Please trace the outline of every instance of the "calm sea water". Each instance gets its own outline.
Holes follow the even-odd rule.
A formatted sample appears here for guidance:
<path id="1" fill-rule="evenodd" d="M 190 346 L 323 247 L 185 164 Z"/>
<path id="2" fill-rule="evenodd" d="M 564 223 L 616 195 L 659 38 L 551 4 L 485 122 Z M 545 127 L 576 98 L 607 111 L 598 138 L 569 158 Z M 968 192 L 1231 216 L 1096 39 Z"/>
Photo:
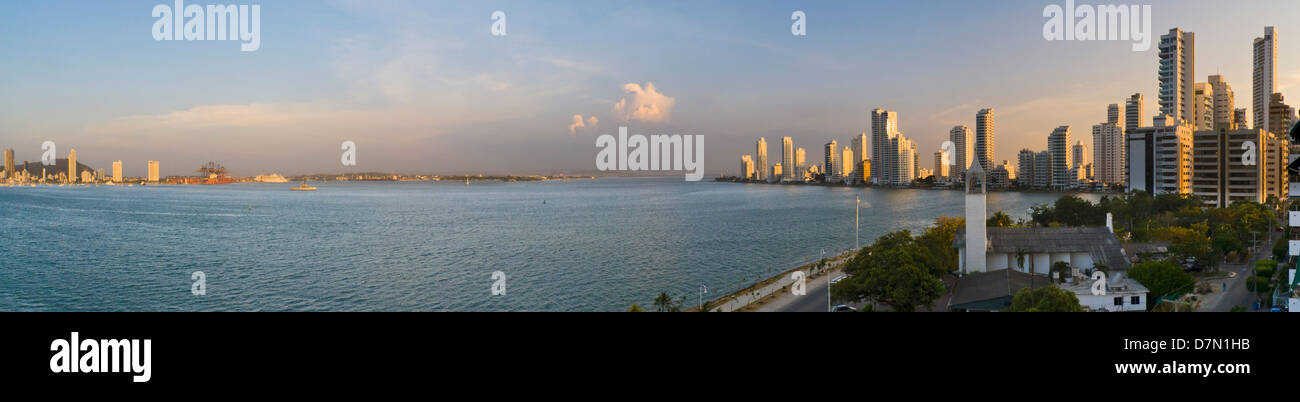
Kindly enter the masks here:
<path id="1" fill-rule="evenodd" d="M 317 184 L 318 192 L 290 192 L 290 184 L 246 184 L 210 186 L 0 188 L 0 310 L 82 310 L 141 311 L 199 310 L 458 311 L 463 310 L 622 311 L 635 302 L 646 306 L 661 290 L 696 303 L 701 283 L 716 297 L 795 266 L 854 246 L 854 196 L 862 196 L 861 242 L 865 245 L 886 232 L 902 229 L 920 230 L 939 216 L 961 215 L 962 194 L 957 191 L 861 189 L 698 182 L 666 178 L 496 183 L 413 182 L 399 183 L 330 182 Z M 989 208 L 1021 217 L 1029 206 L 1054 201 L 1060 195 L 1042 193 L 992 193 Z M 206 273 L 206 296 L 191 295 L 192 272 Z M 492 296 L 493 271 L 507 274 L 505 296 Z"/>

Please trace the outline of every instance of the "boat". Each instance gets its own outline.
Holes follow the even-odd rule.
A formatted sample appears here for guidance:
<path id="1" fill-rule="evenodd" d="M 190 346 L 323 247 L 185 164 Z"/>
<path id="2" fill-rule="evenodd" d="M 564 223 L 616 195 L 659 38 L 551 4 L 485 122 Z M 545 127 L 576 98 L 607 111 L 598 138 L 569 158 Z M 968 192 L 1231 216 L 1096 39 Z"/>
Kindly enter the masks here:
<path id="1" fill-rule="evenodd" d="M 291 187 L 292 192 L 293 191 L 316 191 L 317 189 L 316 187 L 310 186 L 307 185 L 306 182 L 302 182 L 299 186 Z"/>

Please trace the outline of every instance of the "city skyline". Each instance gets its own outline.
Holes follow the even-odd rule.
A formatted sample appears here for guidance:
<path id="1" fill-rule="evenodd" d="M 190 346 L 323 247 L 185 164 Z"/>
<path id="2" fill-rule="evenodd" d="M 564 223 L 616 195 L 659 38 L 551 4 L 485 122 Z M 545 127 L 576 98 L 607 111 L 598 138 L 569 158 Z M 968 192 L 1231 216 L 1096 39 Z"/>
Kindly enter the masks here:
<path id="1" fill-rule="evenodd" d="M 998 110 L 994 163 L 1015 159 L 1020 148 L 1044 149 L 1043 133 L 1065 124 L 1080 130 L 1098 123 L 1098 108 L 1143 93 L 1147 120 L 1159 110 L 1154 69 L 1158 48 L 1133 53 L 1125 41 L 1044 41 L 1040 34 L 1044 2 L 951 3 L 939 8 L 905 4 L 689 4 L 651 9 L 642 5 L 589 5 L 557 11 L 545 5 L 517 3 L 486 5 L 457 3 L 281 2 L 263 5 L 261 50 L 243 53 L 218 43 L 154 41 L 149 35 L 151 1 L 119 3 L 6 3 L 0 43 L 25 57 L 0 65 L 0 83 L 10 90 L 0 95 L 0 148 L 15 148 L 18 160 L 37 160 L 42 141 L 56 141 L 61 149 L 77 148 L 87 166 L 105 167 L 117 160 L 159 160 L 164 167 L 185 168 L 210 160 L 221 161 L 242 177 L 271 172 L 298 174 L 353 171 L 338 164 L 338 143 L 357 141 L 360 171 L 452 173 L 540 173 L 593 171 L 594 137 L 626 124 L 633 133 L 705 134 L 707 174 L 735 170 L 734 157 L 753 149 L 755 137 L 791 137 L 796 144 L 818 144 L 871 131 L 868 111 L 879 106 L 899 113 L 898 130 L 929 156 L 958 124 L 975 128 L 974 112 L 986 107 Z M 1300 25 L 1279 18 L 1300 5 L 1282 1 L 1225 10 L 1208 2 L 1154 2 L 1152 33 L 1158 37 L 1174 27 L 1197 34 L 1195 82 L 1220 74 L 1237 92 L 1241 108 L 1253 83 L 1254 40 L 1270 25 L 1280 32 L 1274 85 L 1283 93 L 1300 81 L 1300 54 L 1288 50 L 1287 32 L 1300 32 Z M 490 36 L 490 13 L 505 10 L 511 27 L 507 37 Z M 790 10 L 808 14 L 808 36 L 790 36 Z M 73 23 L 64 29 L 37 36 L 23 34 L 54 18 Z M 895 35 L 904 27 L 931 20 L 951 21 L 919 34 Z M 124 165 L 125 176 L 146 176 L 144 163 Z M 617 107 L 620 103 L 657 106 L 659 113 Z M 592 32 L 622 32 L 607 37 Z"/>

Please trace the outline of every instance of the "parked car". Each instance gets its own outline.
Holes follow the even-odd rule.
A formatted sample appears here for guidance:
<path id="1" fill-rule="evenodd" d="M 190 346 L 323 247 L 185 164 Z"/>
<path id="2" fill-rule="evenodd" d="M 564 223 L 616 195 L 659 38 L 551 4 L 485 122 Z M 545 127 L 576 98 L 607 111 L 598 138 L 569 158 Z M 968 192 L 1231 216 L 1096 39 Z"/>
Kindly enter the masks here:
<path id="1" fill-rule="evenodd" d="M 832 312 L 855 312 L 858 310 L 857 309 L 850 306 L 841 304 L 842 305 L 837 305 L 832 308 Z"/>

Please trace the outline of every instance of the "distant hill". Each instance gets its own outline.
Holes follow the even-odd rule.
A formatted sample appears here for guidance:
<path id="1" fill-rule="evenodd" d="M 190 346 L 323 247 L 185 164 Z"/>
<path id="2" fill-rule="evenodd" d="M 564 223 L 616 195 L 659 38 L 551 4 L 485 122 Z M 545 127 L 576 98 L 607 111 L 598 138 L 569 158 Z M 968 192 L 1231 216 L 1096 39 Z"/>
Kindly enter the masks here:
<path id="1" fill-rule="evenodd" d="M 34 162 L 29 161 L 25 164 L 19 163 L 15 165 L 15 169 L 19 171 L 26 170 L 30 176 L 39 177 L 44 169 L 46 173 L 52 176 L 56 175 L 61 172 L 66 173 L 68 170 L 68 161 L 66 158 L 56 159 L 54 166 L 45 166 L 38 161 Z M 76 174 L 79 178 L 83 171 L 95 172 L 95 169 L 78 161 Z"/>

